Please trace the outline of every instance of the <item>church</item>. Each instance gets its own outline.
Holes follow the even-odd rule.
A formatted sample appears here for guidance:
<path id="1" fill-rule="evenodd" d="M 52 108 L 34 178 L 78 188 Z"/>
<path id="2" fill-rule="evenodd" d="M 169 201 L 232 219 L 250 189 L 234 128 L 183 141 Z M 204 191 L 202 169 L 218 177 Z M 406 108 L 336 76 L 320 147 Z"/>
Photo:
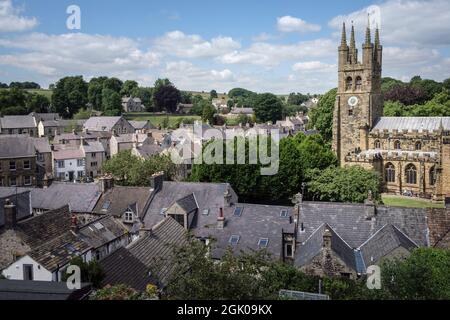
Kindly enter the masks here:
<path id="1" fill-rule="evenodd" d="M 333 149 L 337 156 L 341 166 L 358 165 L 367 169 L 373 169 L 379 172 L 383 180 L 383 191 L 392 194 L 415 196 L 441 201 L 450 196 L 450 117 L 383 117 L 383 95 L 381 89 L 383 45 L 381 46 L 379 28 L 375 30 L 375 39 L 373 44 L 370 26 L 366 28 L 365 40 L 362 46 L 362 61 L 358 57 L 358 50 L 355 44 L 355 31 L 353 25 L 351 29 L 350 43 L 348 45 L 345 23 L 342 30 L 341 44 L 338 49 L 338 88 L 333 117 Z"/>

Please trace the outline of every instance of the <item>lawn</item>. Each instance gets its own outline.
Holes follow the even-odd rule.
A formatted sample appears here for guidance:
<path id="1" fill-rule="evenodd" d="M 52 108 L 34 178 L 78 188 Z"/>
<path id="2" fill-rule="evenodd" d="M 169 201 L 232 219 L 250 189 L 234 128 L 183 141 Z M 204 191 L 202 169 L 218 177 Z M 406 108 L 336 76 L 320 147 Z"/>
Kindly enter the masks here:
<path id="1" fill-rule="evenodd" d="M 443 208 L 445 204 L 441 203 L 434 203 L 427 200 L 420 199 L 416 198 L 411 198 L 396 196 L 388 195 L 384 195 L 383 194 L 382 199 L 385 205 L 389 206 L 393 206 L 413 208 Z"/>
<path id="2" fill-rule="evenodd" d="M 27 91 L 31 93 L 35 93 L 40 94 L 46 96 L 50 101 L 52 96 L 53 91 L 52 90 L 42 89 L 28 89 Z"/>
<path id="3" fill-rule="evenodd" d="M 143 121 L 150 120 L 151 123 L 155 126 L 161 125 L 165 118 L 169 116 L 169 127 L 173 128 L 181 119 L 198 120 L 202 119 L 198 116 L 184 115 L 172 115 L 164 116 L 166 115 L 154 116 L 135 116 L 135 118 L 132 114 L 128 114 L 126 117 L 128 121 L 129 120 Z"/>

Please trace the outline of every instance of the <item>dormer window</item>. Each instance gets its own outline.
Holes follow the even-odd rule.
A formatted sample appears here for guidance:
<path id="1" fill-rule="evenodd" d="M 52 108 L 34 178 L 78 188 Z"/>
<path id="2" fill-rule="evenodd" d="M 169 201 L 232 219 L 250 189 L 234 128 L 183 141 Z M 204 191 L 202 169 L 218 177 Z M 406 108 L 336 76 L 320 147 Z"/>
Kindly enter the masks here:
<path id="1" fill-rule="evenodd" d="M 133 222 L 134 220 L 134 212 L 130 210 L 127 210 L 124 215 L 125 221 L 126 222 Z"/>

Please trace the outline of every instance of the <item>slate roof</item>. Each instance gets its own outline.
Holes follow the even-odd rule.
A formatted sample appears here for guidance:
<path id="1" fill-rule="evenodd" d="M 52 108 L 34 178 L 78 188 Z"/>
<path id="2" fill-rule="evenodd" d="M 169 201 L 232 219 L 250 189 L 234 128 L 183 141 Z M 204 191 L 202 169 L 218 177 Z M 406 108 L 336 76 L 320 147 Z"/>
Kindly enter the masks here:
<path id="1" fill-rule="evenodd" d="M 32 139 L 27 136 L 23 135 L 0 135 L 0 158 L 8 158 L 31 157 L 35 157 L 35 149 L 34 144 Z"/>
<path id="2" fill-rule="evenodd" d="M 189 213 L 199 208 L 198 207 L 195 197 L 196 196 L 192 193 L 176 201 L 176 205 L 177 204 L 187 213 Z"/>
<path id="3" fill-rule="evenodd" d="M 145 213 L 152 194 L 151 189 L 147 187 L 126 187 L 116 186 L 108 190 L 102 195 L 94 209 L 94 213 L 113 215 L 111 216 L 121 217 L 128 207 L 137 203 L 137 213 L 141 218 Z"/>
<path id="4" fill-rule="evenodd" d="M 372 132 L 376 130 L 389 130 L 387 131 L 399 130 L 397 131 L 407 130 L 410 132 L 413 130 L 418 130 L 419 132 L 423 132 L 423 130 L 433 131 L 437 131 L 442 128 L 445 130 L 450 130 L 450 117 L 381 117 L 380 119 L 372 130 Z"/>
<path id="5" fill-rule="evenodd" d="M 183 227 L 172 218 L 168 216 L 152 229 L 152 230 L 136 241 L 132 243 L 126 248 L 121 248 L 99 262 L 106 274 L 103 284 L 127 284 L 139 291 L 144 291 L 147 284 L 152 283 L 161 288 L 165 287 L 175 268 L 172 260 L 174 248 L 184 245 L 187 241 L 186 232 Z"/>
<path id="6" fill-rule="evenodd" d="M 122 117 L 121 116 L 111 117 L 105 117 L 101 116 L 103 117 L 92 117 L 87 120 L 83 125 L 85 129 L 93 131 L 111 131 L 112 129 L 118 122 Z"/>
<path id="7" fill-rule="evenodd" d="M 59 300 L 76 300 L 84 298 L 91 290 L 90 284 L 82 283 L 79 290 L 73 289 L 75 290 L 68 289 L 65 282 L 39 281 L 13 280 L 0 280 L 0 300 L 52 300 L 50 301 Z"/>
<path id="8" fill-rule="evenodd" d="M 60 145 L 56 146 L 55 144 L 55 149 L 53 152 L 53 156 L 54 160 L 62 160 L 77 159 L 81 159 L 85 157 L 84 151 L 79 147 L 73 146 Z"/>
<path id="9" fill-rule="evenodd" d="M 411 239 L 396 227 L 392 225 L 386 225 L 379 230 L 358 249 L 360 250 L 366 267 L 379 262 L 381 258 L 388 254 L 400 246 L 410 251 L 411 250 L 418 247 Z"/>
<path id="10" fill-rule="evenodd" d="M 3 129 L 10 129 L 31 128 L 36 128 L 37 126 L 35 120 L 32 116 L 28 115 L 13 115 L 9 116 L 10 115 L 0 118 L 0 127 Z"/>
<path id="11" fill-rule="evenodd" d="M 38 122 L 42 120 L 44 121 L 53 120 L 59 120 L 60 118 L 59 114 L 57 113 L 37 113 L 33 112 L 28 115 L 34 117 Z"/>
<path id="12" fill-rule="evenodd" d="M 317 229 L 313 233 L 305 242 L 300 244 L 296 250 L 295 263 L 296 266 L 303 266 L 310 262 L 310 261 L 322 251 L 323 247 L 323 238 L 325 230 L 329 230 L 331 234 L 331 248 L 336 255 L 344 261 L 346 265 L 356 270 L 356 265 L 354 249 L 349 246 L 332 227 L 324 223 Z"/>
<path id="13" fill-rule="evenodd" d="M 69 205 L 72 212 L 79 213 L 91 213 L 100 197 L 101 193 L 97 184 L 91 183 L 85 183 L 81 184 L 60 182 L 54 181 L 49 187 L 44 189 L 40 188 L 17 188 L 21 192 L 27 191 L 31 192 L 31 207 L 46 210 L 53 210 L 58 209 L 66 205 Z M 15 188 L 0 188 L 0 195 L 2 194 L 2 190 L 10 190 L 10 192 L 14 192 Z"/>
<path id="14" fill-rule="evenodd" d="M 212 214 L 206 215 L 197 215 L 200 217 L 193 222 L 197 226 L 216 224 L 217 216 L 220 207 L 225 208 L 224 197 L 225 191 L 229 188 L 229 184 L 223 183 L 206 183 L 184 182 L 174 182 L 164 181 L 162 189 L 155 194 L 151 202 L 145 215 L 144 222 L 146 227 L 150 228 L 165 218 L 161 213 L 161 209 L 168 208 L 176 201 L 191 194 L 194 194 L 199 208 L 199 213 L 208 208 Z M 231 191 L 234 195 L 237 202 L 237 196 Z"/>
<path id="15" fill-rule="evenodd" d="M 93 131 L 94 132 L 89 131 L 87 132 L 67 133 L 59 134 L 61 135 L 56 135 L 54 139 L 54 143 L 57 144 L 62 143 L 63 140 L 69 141 L 74 140 L 80 140 L 82 136 L 87 141 L 99 138 L 104 138 L 108 139 L 111 138 L 112 134 L 111 132 Z"/>
<path id="16" fill-rule="evenodd" d="M 212 252 L 213 257 L 219 259 L 223 256 L 227 248 L 231 247 L 234 253 L 238 254 L 242 251 L 248 252 L 257 251 L 261 249 L 266 249 L 274 259 L 281 259 L 283 247 L 282 244 L 282 231 L 293 234 L 295 230 L 293 215 L 293 207 L 237 203 L 231 207 L 224 208 L 225 227 L 222 229 L 217 228 L 217 221 L 218 213 L 214 212 L 209 213 L 214 217 L 214 224 L 207 226 L 201 226 L 191 231 L 198 237 L 211 237 L 216 240 Z M 230 238 L 233 234 L 239 236 L 239 241 L 237 245 L 230 246 Z M 268 238 L 268 244 L 266 248 L 259 247 L 258 243 L 261 238 Z M 234 210 L 238 207 L 242 208 L 242 216 L 234 216 Z M 281 210 L 287 210 L 287 217 L 281 217 Z M 201 217 L 203 212 L 199 211 L 196 217 Z"/>

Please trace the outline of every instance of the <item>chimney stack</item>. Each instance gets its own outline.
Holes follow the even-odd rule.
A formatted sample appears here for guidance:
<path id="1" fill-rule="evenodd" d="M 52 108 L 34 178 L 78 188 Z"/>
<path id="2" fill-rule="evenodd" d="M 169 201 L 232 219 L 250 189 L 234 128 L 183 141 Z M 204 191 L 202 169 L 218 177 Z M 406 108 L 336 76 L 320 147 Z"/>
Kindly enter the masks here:
<path id="1" fill-rule="evenodd" d="M 323 235 L 323 247 L 326 248 L 331 249 L 331 241 L 332 235 L 330 229 L 329 231 L 329 227 L 326 227 L 324 232 Z"/>
<path id="2" fill-rule="evenodd" d="M 232 197 L 229 186 L 228 184 L 224 193 L 224 199 L 225 205 L 230 206 L 231 206 L 231 199 Z"/>
<path id="3" fill-rule="evenodd" d="M 6 199 L 4 206 L 4 211 L 5 229 L 13 229 L 16 227 L 17 219 L 16 205 L 13 203 L 8 199 Z"/>
<path id="4" fill-rule="evenodd" d="M 222 206 L 219 210 L 219 216 L 217 220 L 217 228 L 220 229 L 224 229 L 225 221 L 223 210 Z"/>
<path id="5" fill-rule="evenodd" d="M 364 209 L 365 211 L 365 216 L 366 220 L 370 220 L 375 217 L 376 213 L 376 210 L 375 203 L 373 200 L 372 194 L 371 190 L 369 190 L 367 199 L 366 199 L 364 203 L 365 207 Z"/>
<path id="6" fill-rule="evenodd" d="M 76 215 L 72 215 L 71 218 L 71 227 L 70 227 L 73 232 L 76 233 L 78 232 L 78 220 Z"/>
<path id="7" fill-rule="evenodd" d="M 99 179 L 100 183 L 100 190 L 103 194 L 104 193 L 110 189 L 112 189 L 114 185 L 114 180 L 112 176 L 110 175 L 106 175 L 104 176 L 103 176 Z"/>
<path id="8" fill-rule="evenodd" d="M 163 187 L 164 177 L 164 172 L 162 171 L 160 172 L 158 172 L 152 175 L 150 179 L 151 184 L 151 188 L 156 192 L 160 191 Z"/>

